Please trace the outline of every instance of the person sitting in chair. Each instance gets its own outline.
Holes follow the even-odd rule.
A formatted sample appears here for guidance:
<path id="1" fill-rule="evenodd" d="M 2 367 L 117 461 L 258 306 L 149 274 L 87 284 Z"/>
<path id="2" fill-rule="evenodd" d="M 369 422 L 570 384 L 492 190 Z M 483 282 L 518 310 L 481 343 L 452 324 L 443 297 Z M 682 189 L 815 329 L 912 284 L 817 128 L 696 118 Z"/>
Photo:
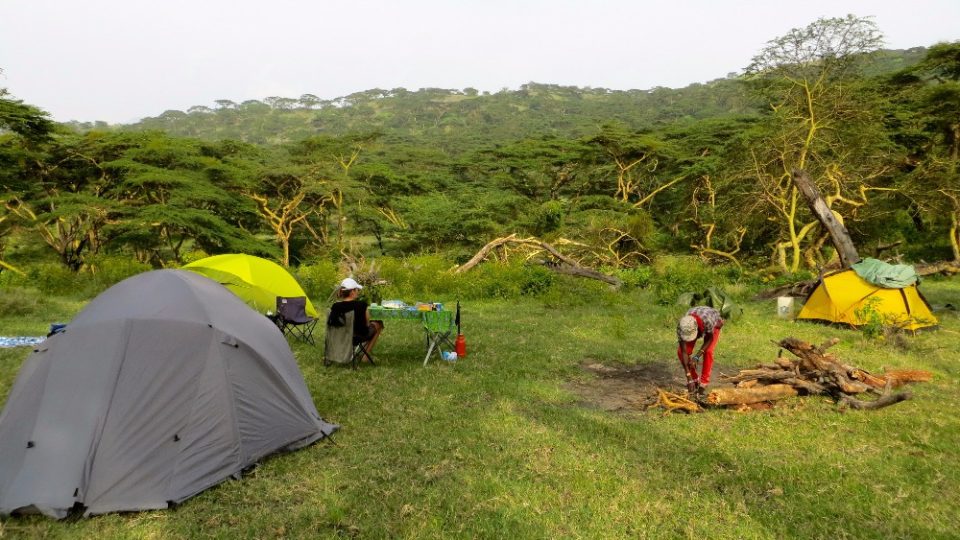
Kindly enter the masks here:
<path id="1" fill-rule="evenodd" d="M 383 321 L 370 319 L 367 301 L 358 300 L 360 290 L 364 288 L 352 278 L 346 278 L 340 284 L 337 291 L 337 296 L 340 300 L 332 305 L 330 315 L 331 320 L 343 319 L 343 315 L 352 311 L 354 315 L 353 345 L 364 344 L 364 348 L 368 356 L 372 359 L 372 350 L 378 338 L 384 327 Z"/>

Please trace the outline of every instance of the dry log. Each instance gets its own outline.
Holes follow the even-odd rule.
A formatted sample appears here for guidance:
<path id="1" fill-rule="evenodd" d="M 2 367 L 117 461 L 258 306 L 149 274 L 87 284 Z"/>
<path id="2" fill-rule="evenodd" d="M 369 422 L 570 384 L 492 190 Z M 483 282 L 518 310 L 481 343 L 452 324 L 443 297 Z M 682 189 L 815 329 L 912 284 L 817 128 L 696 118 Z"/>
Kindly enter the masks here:
<path id="1" fill-rule="evenodd" d="M 677 410 L 689 413 L 699 412 L 702 410 L 698 404 L 684 396 L 663 390 L 658 388 L 658 401 L 652 406 L 660 406 L 664 408 L 667 413 Z"/>
<path id="2" fill-rule="evenodd" d="M 516 234 L 512 234 L 505 237 L 495 239 L 489 242 L 484 246 L 467 262 L 455 269 L 454 273 L 462 273 L 468 271 L 486 258 L 491 251 L 506 244 L 517 240 Z"/>
<path id="3" fill-rule="evenodd" d="M 928 382 L 932 380 L 933 376 L 931 372 L 923 370 L 894 370 L 890 371 L 886 371 L 882 376 L 883 379 L 890 382 L 894 388 L 907 383 L 918 382 Z"/>
<path id="4" fill-rule="evenodd" d="M 828 363 L 812 344 L 792 337 L 786 337 L 777 344 L 795 355 L 801 360 L 799 366 L 801 370 L 810 371 L 821 371 L 826 369 Z"/>
<path id="5" fill-rule="evenodd" d="M 911 382 L 929 382 L 932 378 L 932 373 L 924 370 L 898 370 L 888 371 L 878 376 L 861 369 L 856 368 L 852 368 L 850 372 L 852 378 L 860 381 L 874 388 L 883 388 L 888 384 L 895 388 Z"/>
<path id="6" fill-rule="evenodd" d="M 941 261 L 943 262 L 919 264 L 913 266 L 918 275 L 925 276 L 936 274 L 944 274 L 948 275 L 960 273 L 960 261 Z"/>
<path id="7" fill-rule="evenodd" d="M 860 381 L 874 388 L 884 388 L 887 384 L 887 380 L 883 378 L 875 376 L 864 370 L 858 369 L 854 369 L 849 373 L 853 379 Z"/>
<path id="8" fill-rule="evenodd" d="M 563 254 L 550 244 L 534 237 L 526 238 L 517 238 L 516 233 L 492 240 L 480 249 L 469 261 L 454 269 L 453 273 L 462 273 L 469 270 L 488 257 L 491 251 L 511 244 L 525 246 L 545 251 L 561 263 L 546 266 L 552 270 L 560 273 L 599 280 L 609 284 L 618 289 L 622 286 L 623 282 L 618 278 L 583 266 L 573 259 Z"/>
<path id="9" fill-rule="evenodd" d="M 796 169 L 791 172 L 794 184 L 803 195 L 811 210 L 828 232 L 840 258 L 843 267 L 848 268 L 853 264 L 858 262 L 860 258 L 856 248 L 845 226 L 837 219 L 820 194 L 816 186 L 803 169 Z"/>
<path id="10" fill-rule="evenodd" d="M 734 376 L 727 376 L 720 378 L 724 382 L 737 383 L 750 380 L 773 381 L 778 381 L 797 376 L 793 371 L 778 369 L 754 369 L 752 370 L 743 370 Z"/>
<path id="11" fill-rule="evenodd" d="M 783 369 L 787 369 L 794 370 L 796 367 L 796 363 L 789 359 L 780 357 L 775 360 L 775 364 L 779 367 Z"/>
<path id="12" fill-rule="evenodd" d="M 766 300 L 782 296 L 787 296 L 803 298 L 807 297 L 813 290 L 819 282 L 819 279 L 811 279 L 790 284 L 763 291 L 757 294 L 753 299 L 760 300 Z"/>
<path id="13" fill-rule="evenodd" d="M 866 401 L 857 399 L 850 396 L 842 396 L 840 399 L 841 406 L 846 406 L 860 410 L 869 410 L 882 408 L 888 406 L 910 399 L 913 395 L 909 392 L 904 392 L 900 393 L 886 393 L 876 400 L 872 401 Z"/>
<path id="14" fill-rule="evenodd" d="M 840 342 L 839 338 L 831 338 L 816 348 L 816 352 L 819 354 L 824 355 L 827 349 L 839 343 Z"/>
<path id="15" fill-rule="evenodd" d="M 786 384 L 775 384 L 771 385 L 759 386 L 751 388 L 716 388 L 707 393 L 706 402 L 712 405 L 738 405 L 777 400 L 798 395 L 797 391 L 793 386 Z"/>
<path id="16" fill-rule="evenodd" d="M 815 382 L 808 381 L 804 379 L 796 378 L 791 379 L 785 379 L 783 383 L 791 385 L 799 390 L 803 390 L 810 395 L 814 395 L 827 394 L 828 392 L 827 388 L 820 384 Z"/>
<path id="17" fill-rule="evenodd" d="M 617 288 L 622 287 L 622 282 L 620 279 L 583 266 L 566 264 L 558 265 L 544 265 L 558 273 L 594 279 L 605 282 Z"/>
<path id="18" fill-rule="evenodd" d="M 843 408 L 868 409 L 881 408 L 911 398 L 909 393 L 893 394 L 890 388 L 914 381 L 930 381 L 932 376 L 931 372 L 920 370 L 889 370 L 881 375 L 874 375 L 864 370 L 842 363 L 832 354 L 825 352 L 838 343 L 839 339 L 831 339 L 817 346 L 796 338 L 788 337 L 775 344 L 797 355 L 798 361 L 778 357 L 773 365 L 760 365 L 756 368 L 742 370 L 736 375 L 720 377 L 722 381 L 737 384 L 732 388 L 719 388 L 711 391 L 706 398 L 707 403 L 714 405 L 742 405 L 775 400 L 801 393 L 811 395 L 831 395 Z M 865 392 L 882 395 L 876 401 L 866 401 L 850 397 Z"/>

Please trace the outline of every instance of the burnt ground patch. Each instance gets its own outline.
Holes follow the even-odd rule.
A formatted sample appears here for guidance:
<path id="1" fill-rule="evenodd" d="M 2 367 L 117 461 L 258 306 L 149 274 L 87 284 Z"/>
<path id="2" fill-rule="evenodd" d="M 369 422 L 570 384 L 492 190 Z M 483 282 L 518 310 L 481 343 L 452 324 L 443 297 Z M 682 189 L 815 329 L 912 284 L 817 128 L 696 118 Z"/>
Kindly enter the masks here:
<path id="1" fill-rule="evenodd" d="M 594 360 L 586 359 L 581 364 L 581 368 L 587 373 L 594 376 L 568 382 L 567 388 L 579 396 L 582 405 L 607 411 L 618 411 L 622 412 L 641 411 L 656 403 L 658 388 L 674 392 L 683 392 L 685 387 L 685 377 L 676 361 L 660 360 L 635 365 L 603 364 Z"/>

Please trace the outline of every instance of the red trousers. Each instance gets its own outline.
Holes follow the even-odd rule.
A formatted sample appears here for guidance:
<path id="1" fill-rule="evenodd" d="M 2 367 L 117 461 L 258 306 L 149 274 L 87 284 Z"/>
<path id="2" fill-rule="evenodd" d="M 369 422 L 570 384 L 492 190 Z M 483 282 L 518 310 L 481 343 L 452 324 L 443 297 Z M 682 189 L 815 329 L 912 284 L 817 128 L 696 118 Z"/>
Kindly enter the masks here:
<path id="1" fill-rule="evenodd" d="M 713 335 L 713 340 L 707 348 L 703 352 L 703 363 L 701 377 L 697 375 L 695 363 L 691 363 L 691 368 L 687 375 L 693 380 L 697 380 L 703 385 L 709 384 L 714 358 L 714 350 L 719 340 L 721 329 L 715 329 Z M 678 345 L 677 353 L 682 365 L 682 348 L 685 347 L 688 355 L 692 355 L 696 344 L 696 340 L 691 342 L 684 342 Z"/>

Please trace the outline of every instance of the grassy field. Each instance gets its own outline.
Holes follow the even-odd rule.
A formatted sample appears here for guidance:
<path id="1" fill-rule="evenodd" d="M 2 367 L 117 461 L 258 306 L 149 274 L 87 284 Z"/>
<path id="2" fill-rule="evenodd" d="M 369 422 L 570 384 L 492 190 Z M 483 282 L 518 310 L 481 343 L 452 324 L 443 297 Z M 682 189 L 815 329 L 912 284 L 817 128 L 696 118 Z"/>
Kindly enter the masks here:
<path id="1" fill-rule="evenodd" d="M 241 481 L 227 481 L 172 510 L 105 516 L 62 523 L 38 517 L 0 519 L 0 538 L 300 538 L 333 537 L 382 538 L 955 538 L 960 536 L 960 419 L 960 320 L 956 312 L 940 311 L 941 329 L 901 341 L 870 341 L 854 331 L 775 319 L 773 302 L 745 303 L 745 317 L 725 327 L 714 374 L 774 359 L 778 349 L 770 341 L 788 336 L 819 342 L 834 336 L 842 340 L 833 350 L 844 360 L 872 371 L 887 366 L 932 370 L 935 381 L 913 386 L 914 399 L 880 411 L 839 412 L 835 404 L 821 397 L 791 399 L 768 411 L 746 413 L 718 410 L 696 415 L 605 411 L 584 405 L 569 383 L 596 377 L 582 368 L 585 363 L 624 365 L 659 364 L 681 377 L 675 357 L 674 325 L 681 308 L 656 306 L 645 292 L 563 302 L 538 300 L 473 302 L 464 307 L 464 327 L 469 349 L 469 358 L 422 367 L 423 337 L 412 323 L 390 322 L 377 351 L 380 365 L 353 370 L 321 366 L 321 347 L 293 346 L 321 415 L 342 425 L 334 441 L 269 459 Z M 55 297 L 41 301 L 20 315 L 0 314 L 0 335 L 39 335 L 51 321 L 67 321 L 84 303 Z M 926 282 L 923 289 L 933 305 L 960 304 L 960 278 Z M 0 401 L 4 401 L 27 350 L 0 350 Z"/>

